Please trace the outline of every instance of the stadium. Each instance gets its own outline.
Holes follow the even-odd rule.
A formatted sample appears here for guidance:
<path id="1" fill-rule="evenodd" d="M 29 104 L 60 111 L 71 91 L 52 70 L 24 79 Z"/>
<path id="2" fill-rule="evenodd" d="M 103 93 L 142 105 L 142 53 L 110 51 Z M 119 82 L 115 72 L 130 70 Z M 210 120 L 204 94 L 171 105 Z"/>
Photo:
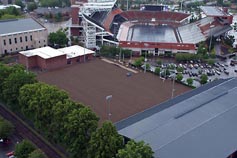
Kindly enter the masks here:
<path id="1" fill-rule="evenodd" d="M 123 11 L 116 6 L 116 1 L 112 0 L 98 0 L 95 2 L 89 2 L 85 3 L 78 9 L 79 13 L 79 19 L 81 19 L 81 23 L 84 33 L 80 34 L 84 37 L 85 46 L 92 49 L 104 44 L 114 44 L 123 48 L 131 49 L 134 55 L 138 55 L 143 52 L 147 52 L 151 54 L 156 55 L 173 52 L 172 53 L 184 52 L 191 53 L 196 53 L 198 43 L 212 37 L 218 38 L 220 36 L 224 36 L 231 28 L 230 24 L 232 23 L 233 17 L 228 14 L 228 10 L 222 8 L 206 6 L 202 6 L 201 9 L 205 16 L 199 20 L 191 23 L 189 22 L 192 15 L 186 13 L 169 11 L 167 6 L 161 5 L 145 5 L 139 10 L 133 10 Z"/>

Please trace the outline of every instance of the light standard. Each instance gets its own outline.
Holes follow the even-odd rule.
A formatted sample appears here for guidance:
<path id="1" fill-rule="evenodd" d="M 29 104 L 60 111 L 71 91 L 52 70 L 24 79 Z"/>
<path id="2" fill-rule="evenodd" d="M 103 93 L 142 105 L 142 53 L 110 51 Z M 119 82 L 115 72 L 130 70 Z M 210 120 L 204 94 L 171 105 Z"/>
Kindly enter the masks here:
<path id="1" fill-rule="evenodd" d="M 108 116 L 108 120 L 111 120 L 111 115 L 112 115 L 110 111 L 110 102 L 112 98 L 112 95 L 107 95 L 109 96 L 105 96 L 107 97 L 105 98 L 108 104 L 108 111 L 107 112 Z"/>
<path id="2" fill-rule="evenodd" d="M 174 95 L 174 91 L 175 91 L 174 87 L 176 75 L 174 72 L 172 75 L 169 76 L 173 79 L 172 86 L 172 92 L 171 99 L 173 99 Z"/>

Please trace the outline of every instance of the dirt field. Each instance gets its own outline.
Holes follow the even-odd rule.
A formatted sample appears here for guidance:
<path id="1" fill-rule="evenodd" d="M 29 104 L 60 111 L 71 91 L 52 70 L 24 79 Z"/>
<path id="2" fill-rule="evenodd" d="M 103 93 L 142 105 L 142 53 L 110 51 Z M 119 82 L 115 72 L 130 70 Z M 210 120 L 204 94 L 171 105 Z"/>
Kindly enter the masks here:
<path id="1" fill-rule="evenodd" d="M 126 75 L 128 71 L 112 64 L 107 63 L 99 59 L 96 59 L 86 63 L 73 65 L 69 67 L 49 72 L 42 73 L 38 75 L 38 79 L 49 84 L 55 85 L 65 90 L 70 94 L 71 98 L 75 100 L 83 103 L 91 107 L 95 111 L 102 121 L 108 118 L 108 103 L 105 98 L 105 97 L 112 94 L 111 104 L 110 102 L 111 112 L 111 120 L 114 122 L 124 119 L 134 114 L 142 111 L 148 108 L 165 101 L 171 98 L 172 86 L 172 82 L 169 80 L 163 81 L 158 77 L 150 73 L 140 72 L 136 74 L 132 73 L 132 76 L 128 77 Z M 187 91 L 191 89 L 180 84 L 175 83 L 175 95 L 178 95 Z"/>

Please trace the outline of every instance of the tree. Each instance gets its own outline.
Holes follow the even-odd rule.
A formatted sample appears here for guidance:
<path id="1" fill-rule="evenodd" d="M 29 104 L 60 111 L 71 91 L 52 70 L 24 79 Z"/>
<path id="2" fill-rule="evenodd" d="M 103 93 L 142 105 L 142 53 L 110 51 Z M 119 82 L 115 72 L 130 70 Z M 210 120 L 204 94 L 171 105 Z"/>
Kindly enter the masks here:
<path id="1" fill-rule="evenodd" d="M 22 10 L 25 8 L 25 4 L 21 1 L 23 0 L 15 0 L 15 5 L 17 5 L 21 7 L 21 11 Z"/>
<path id="2" fill-rule="evenodd" d="M 200 42 L 198 47 L 197 54 L 199 54 L 203 55 L 207 54 L 207 48 L 205 47 L 205 43 L 204 42 Z"/>
<path id="3" fill-rule="evenodd" d="M 67 117 L 67 123 L 65 123 L 65 127 L 66 131 L 65 134 L 64 141 L 68 147 L 68 151 L 70 152 L 71 156 L 76 158 L 80 157 L 84 157 L 83 158 L 87 156 L 87 151 L 88 145 L 91 135 L 96 129 L 98 125 L 98 118 L 88 107 L 84 107 L 79 109 L 75 109 L 68 114 Z"/>
<path id="4" fill-rule="evenodd" d="M 162 65 L 162 61 L 161 60 L 157 60 L 156 62 L 160 67 Z"/>
<path id="5" fill-rule="evenodd" d="M 146 70 L 150 70 L 151 66 L 150 68 L 150 64 L 146 63 L 145 68 L 146 66 Z"/>
<path id="6" fill-rule="evenodd" d="M 103 123 L 102 127 L 92 134 L 89 144 L 88 153 L 88 158 L 110 158 L 115 157 L 116 154 L 118 150 L 122 148 L 123 144 L 123 137 L 118 134 L 116 129 L 111 122 L 107 121 Z"/>
<path id="7" fill-rule="evenodd" d="M 183 77 L 184 76 L 180 73 L 179 72 L 176 76 L 177 81 L 180 82 L 182 81 Z"/>
<path id="8" fill-rule="evenodd" d="M 161 69 L 160 71 L 160 67 L 156 67 L 155 69 L 155 73 L 156 75 L 160 75 Z"/>
<path id="9" fill-rule="evenodd" d="M 187 78 L 187 80 L 186 80 L 188 85 L 191 86 L 193 85 L 193 79 L 191 78 Z"/>
<path id="10" fill-rule="evenodd" d="M 141 67 L 144 61 L 144 57 L 139 57 L 141 58 L 136 59 L 133 64 L 133 65 L 137 67 Z"/>
<path id="11" fill-rule="evenodd" d="M 53 107 L 57 105 L 57 104 L 64 103 L 65 100 L 69 99 L 69 98 L 68 94 L 64 91 L 58 89 L 57 87 L 48 85 L 43 83 L 37 83 L 33 84 L 29 84 L 24 86 L 20 89 L 19 99 L 19 105 L 23 114 L 33 121 L 35 125 L 38 129 L 40 129 L 45 132 L 46 136 L 49 136 L 49 134 L 53 134 L 55 132 L 51 133 L 49 132 L 51 123 L 53 118 L 53 110 L 52 112 Z"/>
<path id="12" fill-rule="evenodd" d="M 28 158 L 47 158 L 47 157 L 41 150 L 37 149 L 33 151 L 29 154 Z"/>
<path id="13" fill-rule="evenodd" d="M 231 47 L 233 46 L 234 40 L 235 42 L 234 36 L 230 35 L 229 35 L 225 37 L 224 40 L 225 44 Z"/>
<path id="14" fill-rule="evenodd" d="M 61 30 L 56 31 L 58 32 L 53 32 L 49 34 L 49 41 L 52 45 L 56 46 L 54 45 L 59 45 L 61 47 L 65 47 L 68 43 L 69 40 L 68 39 L 65 32 L 64 31 L 60 29 Z"/>
<path id="15" fill-rule="evenodd" d="M 75 109 L 83 108 L 84 106 L 81 104 L 76 103 L 68 99 L 67 99 L 63 101 L 65 102 L 59 102 L 53 106 L 52 111 L 52 118 L 51 123 L 49 129 L 49 133 L 52 140 L 57 143 L 64 143 L 64 135 L 67 131 L 66 130 L 65 125 L 67 122 L 67 114 L 72 112 Z"/>
<path id="16" fill-rule="evenodd" d="M 151 148 L 147 143 L 146 145 L 143 141 L 137 142 L 136 142 L 132 140 L 130 141 L 126 144 L 126 145 L 124 149 L 121 149 L 118 151 L 117 158 L 152 158 L 153 152 Z"/>
<path id="17" fill-rule="evenodd" d="M 27 9 L 28 11 L 32 11 L 36 9 L 37 9 L 37 4 L 34 2 L 29 2 L 27 5 Z"/>
<path id="18" fill-rule="evenodd" d="M 20 70 L 10 74 L 5 80 L 3 83 L 3 98 L 7 103 L 8 104 L 13 107 L 13 106 L 17 104 L 18 102 L 19 91 L 22 86 L 26 84 L 35 83 L 36 81 L 35 75 L 32 73 Z"/>
<path id="19" fill-rule="evenodd" d="M 0 117 L 0 139 L 9 138 L 7 137 L 11 136 L 14 130 L 14 126 L 8 121 L 3 119 L 3 118 Z"/>
<path id="20" fill-rule="evenodd" d="M 200 81 L 201 84 L 206 84 L 208 80 L 208 76 L 204 74 L 202 76 L 201 74 Z"/>
<path id="21" fill-rule="evenodd" d="M 36 149 L 34 145 L 29 141 L 27 140 L 23 140 L 23 141 L 17 144 L 16 145 L 14 155 L 18 158 L 27 158 L 31 152 L 32 152 Z"/>

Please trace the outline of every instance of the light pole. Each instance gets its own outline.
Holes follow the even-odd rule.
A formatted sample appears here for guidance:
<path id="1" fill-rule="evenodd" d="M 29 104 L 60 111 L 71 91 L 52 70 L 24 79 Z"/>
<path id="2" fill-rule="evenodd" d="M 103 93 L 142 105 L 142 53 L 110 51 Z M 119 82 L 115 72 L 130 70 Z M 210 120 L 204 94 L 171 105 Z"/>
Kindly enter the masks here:
<path id="1" fill-rule="evenodd" d="M 172 86 L 172 92 L 171 99 L 173 99 L 174 95 L 174 91 L 175 91 L 174 87 L 176 75 L 175 73 L 169 76 L 173 79 Z"/>
<path id="2" fill-rule="evenodd" d="M 86 60 L 85 55 L 86 54 L 85 51 L 85 41 L 84 44 L 84 64 Z"/>
<path id="3" fill-rule="evenodd" d="M 108 104 L 108 111 L 107 112 L 108 116 L 108 120 L 111 120 L 111 115 L 112 115 L 110 111 L 110 102 L 112 98 L 112 95 L 107 95 L 109 96 L 105 96 L 107 97 L 105 98 Z"/>
<path id="4" fill-rule="evenodd" d="M 144 58 L 145 62 L 144 65 L 145 65 L 144 69 L 144 73 L 146 73 L 146 64 L 147 60 L 146 55 L 146 51 L 145 54 L 145 60 Z"/>

